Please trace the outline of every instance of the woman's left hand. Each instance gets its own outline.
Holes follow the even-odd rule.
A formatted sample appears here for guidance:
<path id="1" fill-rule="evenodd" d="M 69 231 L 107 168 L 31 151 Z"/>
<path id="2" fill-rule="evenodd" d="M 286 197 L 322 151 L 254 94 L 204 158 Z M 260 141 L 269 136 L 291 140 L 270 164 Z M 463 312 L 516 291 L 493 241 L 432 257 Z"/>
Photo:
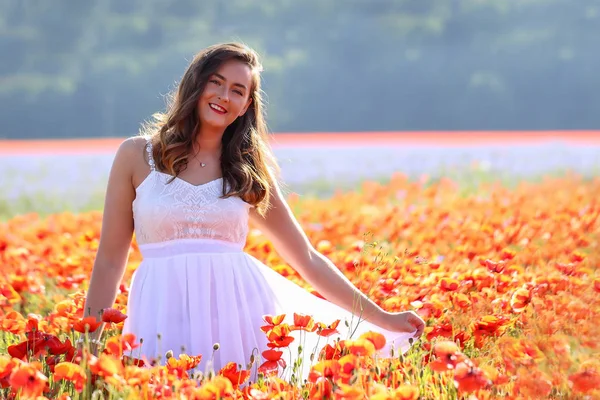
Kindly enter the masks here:
<path id="1" fill-rule="evenodd" d="M 425 322 L 418 314 L 413 311 L 404 311 L 406 312 L 388 313 L 385 318 L 385 323 L 382 327 L 390 331 L 410 333 L 415 332 L 413 336 L 415 338 L 419 338 L 423 334 L 425 326 Z"/>

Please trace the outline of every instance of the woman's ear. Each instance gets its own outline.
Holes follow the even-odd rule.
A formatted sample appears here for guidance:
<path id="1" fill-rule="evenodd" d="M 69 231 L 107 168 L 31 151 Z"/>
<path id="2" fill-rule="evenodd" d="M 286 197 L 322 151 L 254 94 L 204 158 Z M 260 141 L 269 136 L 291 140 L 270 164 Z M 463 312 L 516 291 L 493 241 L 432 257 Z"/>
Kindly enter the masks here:
<path id="1" fill-rule="evenodd" d="M 249 97 L 249 98 L 246 105 L 245 106 L 242 110 L 239 115 L 240 117 L 244 115 L 251 104 L 252 102 L 252 97 Z"/>

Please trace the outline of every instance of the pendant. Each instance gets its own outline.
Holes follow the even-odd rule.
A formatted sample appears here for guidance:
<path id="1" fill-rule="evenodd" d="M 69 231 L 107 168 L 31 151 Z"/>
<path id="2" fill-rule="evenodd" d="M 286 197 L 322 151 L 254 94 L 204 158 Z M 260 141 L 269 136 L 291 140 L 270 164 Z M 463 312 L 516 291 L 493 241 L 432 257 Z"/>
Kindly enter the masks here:
<path id="1" fill-rule="evenodd" d="M 205 167 L 206 165 L 206 164 L 201 162 L 201 164 L 200 162 L 201 167 Z"/>

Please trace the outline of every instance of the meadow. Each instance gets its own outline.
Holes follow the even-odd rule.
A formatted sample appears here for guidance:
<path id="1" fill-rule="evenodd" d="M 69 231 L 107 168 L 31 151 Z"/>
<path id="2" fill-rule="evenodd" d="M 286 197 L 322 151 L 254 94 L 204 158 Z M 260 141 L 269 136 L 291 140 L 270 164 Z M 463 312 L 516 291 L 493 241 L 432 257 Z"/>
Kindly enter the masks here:
<path id="1" fill-rule="evenodd" d="M 533 145 L 433 146 L 350 148 L 280 148 L 276 152 L 281 162 L 290 204 L 313 244 L 339 267 L 357 286 L 388 311 L 415 310 L 428 322 L 424 336 L 406 353 L 377 358 L 374 351 L 383 346 L 381 335 L 373 334 L 337 341 L 333 321 L 315 321 L 304 315 L 265 316 L 265 331 L 274 348 L 264 349 L 245 365 L 229 365 L 219 371 L 191 372 L 204 355 L 169 353 L 166 365 L 147 367 L 136 356 L 137 339 L 119 335 L 128 308 L 126 303 L 130 279 L 141 259 L 135 240 L 115 305 L 101 316 L 106 326 L 98 353 L 73 348 L 73 343 L 98 325 L 97 320 L 81 320 L 85 292 L 99 241 L 103 187 L 111 159 L 110 154 L 6 156 L 0 159 L 2 175 L 0 253 L 0 398 L 110 399 L 133 398 L 252 399 L 483 399 L 600 399 L 600 199 L 599 146 L 574 146 L 554 142 Z M 287 347 L 299 345 L 284 339 L 293 331 L 326 337 L 328 345 L 316 355 L 306 382 L 295 380 L 295 364 L 286 357 Z M 248 238 L 246 250 L 279 273 L 311 290 L 255 229 Z M 254 367 L 261 372 L 256 376 L 248 372 Z"/>

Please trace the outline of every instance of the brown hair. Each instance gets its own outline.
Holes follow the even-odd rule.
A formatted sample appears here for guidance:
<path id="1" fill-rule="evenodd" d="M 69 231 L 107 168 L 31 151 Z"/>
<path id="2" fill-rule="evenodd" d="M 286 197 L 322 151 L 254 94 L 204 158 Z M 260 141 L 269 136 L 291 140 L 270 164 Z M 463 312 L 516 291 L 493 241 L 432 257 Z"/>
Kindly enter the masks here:
<path id="1" fill-rule="evenodd" d="M 256 207 L 258 212 L 264 215 L 269 203 L 269 193 L 272 183 L 273 173 L 279 171 L 268 143 L 267 125 L 264 118 L 260 74 L 263 69 L 256 51 L 240 43 L 226 43 L 211 46 L 201 51 L 195 56 L 182 77 L 175 94 L 171 94 L 166 113 L 153 114 L 154 121 L 143 126 L 142 135 L 150 137 L 153 145 L 153 156 L 157 169 L 175 177 L 186 168 L 200 122 L 197 110 L 197 102 L 205 87 L 209 77 L 216 72 L 223 63 L 233 59 L 238 60 L 248 65 L 252 72 L 253 81 L 250 90 L 252 101 L 246 113 L 237 119 L 226 128 L 222 138 L 221 168 L 223 175 L 223 198 L 238 196 L 246 202 Z"/>

